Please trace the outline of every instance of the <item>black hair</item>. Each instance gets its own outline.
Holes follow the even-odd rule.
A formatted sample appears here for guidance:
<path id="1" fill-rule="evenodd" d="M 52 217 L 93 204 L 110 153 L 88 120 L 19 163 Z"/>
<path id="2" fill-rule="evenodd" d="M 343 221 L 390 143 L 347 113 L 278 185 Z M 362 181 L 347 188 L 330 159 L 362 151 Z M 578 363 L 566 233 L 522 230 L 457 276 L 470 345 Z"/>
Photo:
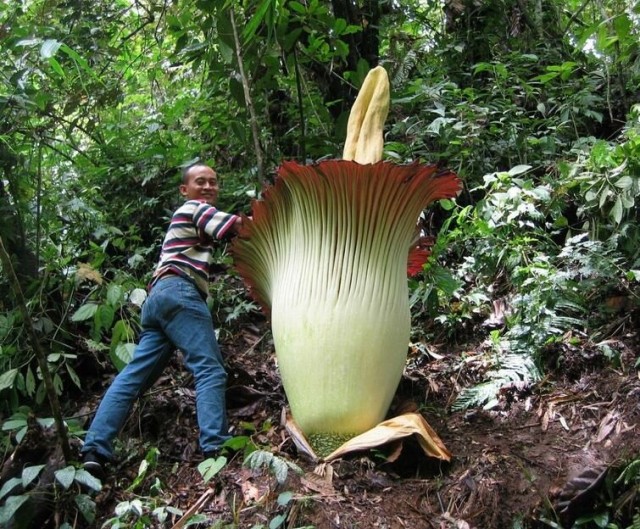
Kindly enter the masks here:
<path id="1" fill-rule="evenodd" d="M 206 164 L 201 162 L 196 162 L 191 164 L 190 164 L 183 169 L 182 172 L 181 181 L 184 185 L 188 184 L 188 177 L 189 173 L 193 168 L 202 166 L 203 167 L 210 167 Z"/>

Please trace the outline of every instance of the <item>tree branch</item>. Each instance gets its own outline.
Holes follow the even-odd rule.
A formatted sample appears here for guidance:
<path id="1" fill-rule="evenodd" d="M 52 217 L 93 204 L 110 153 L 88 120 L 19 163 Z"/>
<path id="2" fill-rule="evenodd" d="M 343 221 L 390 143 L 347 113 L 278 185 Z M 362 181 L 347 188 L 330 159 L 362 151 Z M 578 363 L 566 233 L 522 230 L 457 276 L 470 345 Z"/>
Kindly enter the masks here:
<path id="1" fill-rule="evenodd" d="M 264 172 L 262 151 L 260 143 L 258 125 L 254 107 L 252 101 L 248 81 L 244 71 L 241 47 L 236 26 L 234 9 L 230 9 L 230 17 L 233 33 L 239 70 L 241 76 L 245 100 L 249 112 L 250 124 L 252 132 L 260 182 L 264 182 Z"/>

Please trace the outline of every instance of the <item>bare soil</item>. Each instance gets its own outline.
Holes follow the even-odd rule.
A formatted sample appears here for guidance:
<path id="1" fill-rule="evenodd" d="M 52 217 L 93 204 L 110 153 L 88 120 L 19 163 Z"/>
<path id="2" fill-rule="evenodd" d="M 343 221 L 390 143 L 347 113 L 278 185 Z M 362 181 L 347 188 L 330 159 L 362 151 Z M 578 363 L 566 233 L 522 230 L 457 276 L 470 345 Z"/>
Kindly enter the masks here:
<path id="1" fill-rule="evenodd" d="M 607 515 L 616 528 L 630 528 L 634 514 L 640 513 L 640 496 L 637 485 L 615 480 L 630 461 L 640 458 L 640 405 L 639 350 L 634 328 L 623 328 L 607 343 L 615 355 L 604 356 L 602 348 L 568 339 L 546 352 L 545 379 L 534 386 L 516 384 L 503 390 L 491 409 L 450 410 L 461 390 L 482 380 L 486 369 L 486 342 L 451 346 L 449 339 L 413 350 L 389 416 L 412 410 L 421 413 L 454 456 L 451 463 L 428 458 L 413 439 L 350 455 L 326 465 L 311 461 L 299 452 L 280 421 L 286 404 L 266 321 L 242 325 L 240 331 L 223 335 L 221 342 L 229 370 L 228 409 L 233 436 L 246 436 L 252 444 L 300 467 L 300 473 L 290 469 L 284 483 L 278 483 L 274 469 L 250 469 L 245 463 L 246 451 L 232 453 L 223 469 L 206 484 L 197 468 L 203 459 L 198 450 L 192 379 L 177 356 L 154 387 L 136 404 L 117 444 L 117 459 L 109 468 L 100 493 L 94 495 L 97 517 L 91 527 L 102 527 L 122 501 L 139 499 L 147 516 L 155 505 L 176 508 L 163 523 L 156 521 L 138 525 L 129 517 L 119 527 L 185 527 L 189 516 L 199 515 L 203 521 L 190 527 L 207 528 L 272 528 L 491 529 L 604 527 L 603 518 L 582 522 L 595 514 Z M 87 426 L 102 394 L 115 374 L 109 364 L 87 354 L 84 366 L 79 368 L 85 390 L 66 402 L 65 416 L 85 417 Z M 70 519 L 64 505 L 58 505 L 37 527 L 59 527 L 59 520 Z M 135 486 L 142 462 L 155 447 L 160 454 Z M 77 516 L 74 527 L 89 527 Z M 41 463 L 48 456 L 34 449 Z"/>
<path id="2" fill-rule="evenodd" d="M 202 457 L 198 452 L 192 383 L 178 358 L 135 409 L 123 433 L 119 451 L 124 457 L 114 464 L 97 499 L 98 513 L 97 528 L 113 515 L 116 504 L 133 496 L 130 487 L 150 446 L 160 450 L 158 463 L 135 492 L 148 499 L 153 482 L 160 486 L 155 500 L 186 512 L 204 515 L 208 521 L 196 527 L 276 527 L 279 514 L 286 520 L 279 527 L 352 528 L 479 529 L 571 527 L 578 518 L 606 511 L 624 528 L 640 510 L 640 497 L 614 480 L 623 466 L 640 455 L 640 382 L 637 368 L 638 350 L 635 334 L 626 334 L 608 344 L 620 357 L 607 359 L 593 347 L 561 345 L 550 351 L 545 380 L 532 387 L 517 384 L 503 391 L 493 408 L 451 412 L 451 406 L 461 389 L 482 379 L 484 365 L 483 344 L 460 346 L 430 345 L 433 355 L 414 353 L 389 416 L 408 410 L 419 410 L 454 456 L 450 463 L 427 458 L 414 440 L 352 455 L 330 464 L 320 465 L 299 454 L 280 421 L 286 403 L 266 325 L 262 322 L 222 341 L 229 368 L 228 408 L 233 434 L 249 436 L 255 445 L 299 466 L 303 474 L 290 471 L 284 484 L 278 484 L 272 471 L 246 468 L 243 451 L 233 454 L 222 471 L 206 484 L 197 469 Z M 112 375 L 108 374 L 93 385 L 94 397 L 78 412 L 90 414 Z M 179 527 L 187 519 L 177 515 L 160 527 Z M 285 506 L 278 503 L 280 493 L 289 492 L 292 498 Z M 595 522 L 585 522 L 579 527 L 599 527 Z"/>

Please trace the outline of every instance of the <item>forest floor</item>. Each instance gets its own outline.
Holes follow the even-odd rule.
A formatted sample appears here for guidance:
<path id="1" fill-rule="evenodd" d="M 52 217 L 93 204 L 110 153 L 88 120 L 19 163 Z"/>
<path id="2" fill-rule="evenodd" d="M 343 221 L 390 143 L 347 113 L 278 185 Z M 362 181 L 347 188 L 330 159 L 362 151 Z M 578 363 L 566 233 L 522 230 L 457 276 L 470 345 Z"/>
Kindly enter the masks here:
<path id="1" fill-rule="evenodd" d="M 444 343 L 430 345 L 429 352 L 411 355 L 390 414 L 418 409 L 453 455 L 450 463 L 427 457 L 411 437 L 400 444 L 350 455 L 322 467 L 299 453 L 280 420 L 286 403 L 265 324 L 245 327 L 234 339 L 221 341 L 229 368 L 228 409 L 233 434 L 249 436 L 255 445 L 299 466 L 303 474 L 290 471 L 284 484 L 278 484 L 272 471 L 246 468 L 243 451 L 232 454 L 218 475 L 205 484 L 197 467 L 202 459 L 198 452 L 192 381 L 178 357 L 133 412 L 117 446 L 120 457 L 111 468 L 96 499 L 98 516 L 95 528 L 114 516 L 116 504 L 134 497 L 145 499 L 147 508 L 155 502 L 208 518 L 196 527 L 377 528 L 473 528 L 484 529 L 554 527 L 569 528 L 580 515 L 597 519 L 580 527 L 604 527 L 601 516 L 618 494 L 617 503 L 608 511 L 629 524 L 640 499 L 611 482 L 624 464 L 640 456 L 640 380 L 636 364 L 640 355 L 635 334 L 623 334 L 609 343 L 611 350 L 619 351 L 618 361 L 613 363 L 594 347 L 559 345 L 547 354 L 546 378 L 532 388 L 515 384 L 501 393 L 499 401 L 491 408 L 452 412 L 449 408 L 461 389 L 482 379 L 486 363 L 486 344 L 451 347 Z M 91 395 L 73 414 L 90 416 L 112 375 L 105 375 L 90 384 Z M 159 449 L 159 459 L 133 493 L 129 490 L 150 447 Z M 182 527 L 186 519 L 177 514 L 157 527 Z"/>
<path id="2" fill-rule="evenodd" d="M 231 453 L 219 472 L 206 483 L 198 468 L 203 459 L 198 449 L 193 382 L 177 354 L 163 375 L 135 407 L 116 445 L 116 460 L 109 467 L 100 492 L 93 494 L 97 519 L 89 527 L 249 529 L 253 528 L 380 529 L 490 529 L 630 527 L 634 513 L 640 512 L 640 491 L 615 478 L 632 461 L 640 462 L 640 346 L 629 317 L 603 349 L 568 338 L 545 351 L 545 379 L 531 387 L 518 383 L 504 389 L 491 409 L 452 411 L 451 406 L 462 389 L 482 382 L 490 349 L 488 342 L 453 346 L 450 339 L 412 350 L 389 416 L 415 410 L 423 416 L 453 455 L 450 462 L 427 457 L 413 437 L 374 449 L 353 453 L 330 463 L 318 464 L 299 451 L 281 420 L 286 404 L 266 321 L 242 326 L 242 330 L 220 340 L 229 370 L 228 413 L 233 436 L 249 438 L 253 445 L 299 467 L 300 473 L 291 468 L 281 484 L 282 468 L 248 468 L 245 450 Z M 79 370 L 84 390 L 65 400 L 65 416 L 83 417 L 87 425 L 114 373 L 112 368 L 87 351 Z M 57 520 L 68 518 L 60 504 L 37 528 L 59 527 Z M 125 502 L 134 500 L 150 522 L 135 521 L 134 516 L 123 514 Z M 167 518 L 161 524 L 151 512 L 161 505 Z M 79 516 L 73 527 L 88 527 Z M 76 456 L 80 447 L 78 441 L 73 447 Z M 115 525 L 116 507 L 121 514 Z"/>

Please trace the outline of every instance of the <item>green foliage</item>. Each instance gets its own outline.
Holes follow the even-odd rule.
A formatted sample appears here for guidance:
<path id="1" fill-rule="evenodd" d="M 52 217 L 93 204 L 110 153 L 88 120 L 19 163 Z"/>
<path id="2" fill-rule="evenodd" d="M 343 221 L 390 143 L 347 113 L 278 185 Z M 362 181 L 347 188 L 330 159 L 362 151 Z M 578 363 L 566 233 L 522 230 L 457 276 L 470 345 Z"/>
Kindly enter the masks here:
<path id="1" fill-rule="evenodd" d="M 163 487 L 161 481 L 156 477 L 152 480 L 148 479 L 153 475 L 158 461 L 159 453 L 158 448 L 152 447 L 147 452 L 144 459 L 140 463 L 137 475 L 125 491 L 134 498 L 121 500 L 116 506 L 114 512 L 115 516 L 105 521 L 101 527 L 108 527 L 114 529 L 144 529 L 148 527 L 162 526 L 168 521 L 170 516 L 180 516 L 184 514 L 182 510 L 169 505 L 162 499 Z M 192 520 L 188 521 L 188 525 L 198 520 Z"/>
<path id="2" fill-rule="evenodd" d="M 635 207 L 640 191 L 638 172 L 640 161 L 640 108 L 637 104 L 632 109 L 626 126 L 615 142 L 588 138 L 576 150 L 577 160 L 573 163 L 560 165 L 562 178 L 566 183 L 567 189 L 578 194 L 584 199 L 579 203 L 578 214 L 585 222 L 585 229 L 588 229 L 594 238 L 605 239 L 616 231 L 629 238 L 626 248 L 633 246 L 638 236 L 636 229 Z M 638 258 L 637 252 L 632 251 L 629 257 Z"/>
<path id="3" fill-rule="evenodd" d="M 139 310 L 146 297 L 146 291 L 132 283 L 125 277 L 124 282 L 113 281 L 105 285 L 100 277 L 98 285 L 93 286 L 85 298 L 85 302 L 71 315 L 71 322 L 90 322 L 91 347 L 96 348 L 96 344 L 100 344 L 106 336 L 110 334 L 109 355 L 115 367 L 120 370 L 131 360 L 135 346 L 134 340 L 139 321 Z M 80 269 L 79 277 L 93 277 L 94 270 L 87 270 L 86 266 Z"/>
<path id="4" fill-rule="evenodd" d="M 592 3 L 571 0 L 545 4 L 514 2 L 450 3 L 427 2 L 377 3 L 371 13 L 347 2 L 250 0 L 241 4 L 215 1 L 127 4 L 97 0 L 87 9 L 77 9 L 76 3 L 10 2 L 0 14 L 0 234 L 9 248 L 26 295 L 31 318 L 48 356 L 56 390 L 63 398 L 84 387 L 77 367 L 87 355 L 122 367 L 132 352 L 143 289 L 157 257 L 164 230 L 176 205 L 179 168 L 196 159 L 215 164 L 222 180 L 221 209 L 251 213 L 250 198 L 262 192 L 236 52 L 241 52 L 269 174 L 284 156 L 308 160 L 340 155 L 351 98 L 370 66 L 380 62 L 391 72 L 393 100 L 385 138 L 385 157 L 401 162 L 420 160 L 439 162 L 459 172 L 467 187 L 460 198 L 436 207 L 427 234 L 438 234 L 430 263 L 410 285 L 415 335 L 439 335 L 457 341 L 486 337 L 477 388 L 466 388 L 455 407 L 490 404 L 500 386 L 537 380 L 547 362 L 547 351 L 571 332 L 593 343 L 608 338 L 611 316 L 601 303 L 610 295 L 624 295 L 637 304 L 640 255 L 637 203 L 640 190 L 640 111 L 635 103 L 640 82 L 638 7 L 622 1 Z M 0 271 L 0 400 L 5 444 L 25 433 L 28 415 L 46 404 L 44 387 L 23 322 L 4 276 Z M 233 333 L 258 313 L 233 274 L 226 269 L 212 288 L 212 310 L 222 332 Z M 163 522 L 173 508 L 142 497 L 126 501 L 110 524 L 115 527 L 140 527 Z M 506 309 L 497 327 L 485 326 L 498 302 Z M 232 11 L 241 34 L 237 51 L 229 20 Z M 20 512 L 24 498 L 9 495 L 5 504 Z M 281 473 L 287 467 L 264 458 L 258 464 Z M 91 513 L 91 500 L 77 493 L 75 503 Z M 223 248 L 215 258 L 227 269 L 233 263 Z M 635 466 L 624 477 L 636 486 Z M 143 489 L 149 476 L 145 471 L 135 490 Z M 65 494 L 75 494 L 76 477 Z M 71 470 L 60 474 L 67 484 Z"/>
<path id="5" fill-rule="evenodd" d="M 209 458 L 205 460 L 198 465 L 198 470 L 202 477 L 204 482 L 207 483 L 225 467 L 227 462 L 227 458 L 223 456 L 220 456 L 216 458 Z"/>
<path id="6" fill-rule="evenodd" d="M 501 300 L 505 306 L 499 347 L 492 347 L 484 359 L 483 378 L 478 385 L 464 389 L 453 409 L 458 409 L 481 404 L 491 405 L 499 389 L 514 384 L 529 384 L 541 378 L 540 367 L 545 361 L 546 346 L 561 341 L 567 331 L 591 336 L 596 340 L 605 338 L 599 328 L 605 323 L 600 310 L 594 310 L 594 302 L 603 304 L 608 293 L 624 292 L 634 297 L 635 265 L 624 252 L 629 243 L 623 232 L 600 241 L 581 229 L 570 229 L 568 218 L 573 206 L 561 181 L 559 187 L 536 178 L 529 166 L 517 166 L 508 171 L 485 175 L 483 185 L 469 191 L 482 197 L 474 205 L 455 208 L 439 234 L 430 263 L 425 267 L 423 278 L 414 285 L 412 298 L 415 324 L 425 317 L 433 318 L 451 335 L 460 335 L 460 329 L 466 326 L 478 332 L 479 325 L 487 321 L 493 310 L 495 301 Z M 450 260 L 449 270 L 438 263 L 444 259 Z"/>
<path id="7" fill-rule="evenodd" d="M 7 525 L 11 523 L 18 527 L 22 527 L 29 523 L 31 517 L 30 506 L 34 500 L 32 493 L 38 479 L 46 465 L 24 466 L 20 477 L 14 477 L 7 480 L 0 490 L 0 500 L 4 500 L 4 504 L 0 508 L 0 524 Z M 78 511 L 88 523 L 93 523 L 95 519 L 95 504 L 83 490 L 89 489 L 96 492 L 100 491 L 102 487 L 100 481 L 83 469 L 71 465 L 54 471 L 54 488 L 62 505 L 64 496 L 72 497 Z M 76 514 L 69 514 L 69 521 L 74 518 Z"/>
<path id="8" fill-rule="evenodd" d="M 637 456 L 616 467 L 609 467 L 603 486 L 596 488 L 595 493 L 587 505 L 582 508 L 578 517 L 569 525 L 562 525 L 555 512 L 550 512 L 548 516 L 541 516 L 540 520 L 547 527 L 562 529 L 596 528 L 613 529 L 636 529 L 640 521 L 640 508 L 637 502 L 637 498 L 640 493 L 640 460 Z"/>
<path id="9" fill-rule="evenodd" d="M 115 508 L 115 516 L 107 520 L 102 526 L 114 529 L 144 529 L 168 522 L 170 516 L 181 516 L 184 514 L 182 510 L 174 507 L 160 504 L 153 499 L 143 497 L 130 500 L 125 500 L 118 503 Z M 197 519 L 192 521 L 196 523 L 203 520 Z"/>
<path id="10" fill-rule="evenodd" d="M 245 458 L 244 465 L 251 469 L 256 470 L 264 468 L 273 474 L 277 482 L 281 485 L 285 483 L 287 479 L 289 470 L 292 470 L 298 473 L 302 473 L 302 470 L 295 464 L 271 453 L 265 450 L 256 450 Z"/>

